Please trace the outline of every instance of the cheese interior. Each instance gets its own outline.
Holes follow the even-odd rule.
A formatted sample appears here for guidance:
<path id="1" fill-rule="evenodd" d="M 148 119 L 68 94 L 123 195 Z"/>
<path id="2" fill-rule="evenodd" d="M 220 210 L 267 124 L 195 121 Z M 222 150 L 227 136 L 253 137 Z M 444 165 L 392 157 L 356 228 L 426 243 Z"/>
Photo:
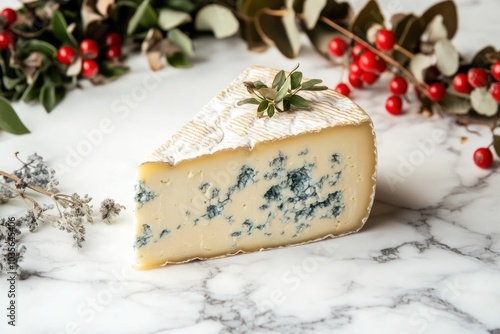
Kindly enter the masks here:
<path id="1" fill-rule="evenodd" d="M 242 148 L 221 151 L 181 162 L 174 166 L 160 161 L 143 163 L 139 168 L 139 186 L 137 195 L 141 200 L 137 207 L 136 244 L 137 259 L 141 268 L 151 268 L 170 263 L 183 262 L 195 259 L 204 259 L 301 243 L 354 232 L 362 227 L 369 214 L 374 195 L 376 159 L 375 139 L 370 119 L 359 124 L 338 126 L 270 142 L 258 143 L 252 149 Z"/>

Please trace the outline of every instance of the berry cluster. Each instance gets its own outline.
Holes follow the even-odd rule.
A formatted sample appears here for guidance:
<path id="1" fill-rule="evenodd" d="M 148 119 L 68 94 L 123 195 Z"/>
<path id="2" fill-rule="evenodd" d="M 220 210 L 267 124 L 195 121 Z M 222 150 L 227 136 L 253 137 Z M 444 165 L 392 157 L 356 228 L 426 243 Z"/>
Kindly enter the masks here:
<path id="1" fill-rule="evenodd" d="M 453 87 L 458 93 L 468 94 L 475 88 L 485 88 L 489 86 L 489 92 L 490 94 L 496 102 L 500 103 L 500 80 L 500 61 L 497 61 L 491 66 L 489 75 L 488 71 L 482 68 L 472 68 L 466 73 L 457 73 L 453 79 Z"/>
<path id="2" fill-rule="evenodd" d="M 9 26 L 13 24 L 17 19 L 17 15 L 16 11 L 11 8 L 4 8 L 0 13 L 0 21 L 3 22 L 3 28 L 0 32 L 0 50 L 5 50 L 14 44 L 14 34 L 9 30 Z"/>
<path id="3" fill-rule="evenodd" d="M 361 88 L 365 85 L 370 85 L 376 82 L 381 74 L 387 70 L 387 62 L 377 53 L 369 50 L 365 44 L 358 42 L 352 46 L 351 50 L 348 80 L 349 84 L 354 88 Z M 401 113 L 403 105 L 403 101 L 401 96 L 405 95 L 408 88 L 407 80 L 401 76 L 395 76 L 393 80 L 389 83 L 389 88 L 393 95 L 389 96 L 386 102 L 386 109 L 390 114 L 397 115 Z M 396 38 L 394 32 L 386 29 L 380 29 L 377 33 L 375 39 L 375 45 L 379 52 L 389 52 L 393 50 L 396 45 Z M 334 37 L 329 44 L 329 49 L 332 56 L 337 57 L 344 56 L 349 47 L 346 41 L 340 37 Z M 432 101 L 438 101 L 442 99 L 446 92 L 445 86 L 439 81 L 428 86 L 425 93 Z M 350 88 L 344 83 L 339 83 L 335 89 L 340 93 L 347 96 L 350 94 Z"/>
<path id="4" fill-rule="evenodd" d="M 453 81 L 453 88 L 458 92 L 464 94 L 470 94 L 474 88 L 488 88 L 488 91 L 492 98 L 498 103 L 500 103 L 500 61 L 496 61 L 491 67 L 489 73 L 486 69 L 480 68 L 470 68 L 467 73 L 459 73 L 454 76 Z M 493 162 L 493 156 L 489 147 L 483 147 L 476 150 L 473 155 L 474 162 L 478 167 L 485 168 L 489 168 Z"/>
<path id="5" fill-rule="evenodd" d="M 383 58 L 390 60 L 390 52 L 396 48 L 402 49 L 396 43 L 395 33 L 386 29 L 379 29 L 375 36 L 374 46 L 370 46 L 366 41 L 356 41 L 351 47 L 343 37 L 333 37 L 329 44 L 330 54 L 334 57 L 344 57 L 350 48 L 350 53 L 347 59 L 349 65 L 348 82 L 352 88 L 361 88 L 365 85 L 370 85 L 376 82 L 381 74 L 387 70 L 387 63 Z M 494 100 L 500 103 L 500 82 L 495 82 L 500 80 L 500 60 L 491 66 L 490 71 L 480 68 L 472 68 L 466 73 L 457 73 L 453 80 L 453 86 L 456 91 L 463 94 L 469 94 L 475 88 L 487 88 Z M 386 101 L 385 108 L 392 116 L 401 114 L 403 107 L 403 98 L 408 90 L 408 81 L 404 76 L 395 75 L 389 83 L 389 90 L 391 94 Z M 424 83 L 418 85 L 416 94 L 423 94 L 434 103 L 443 99 L 446 94 L 446 87 L 441 81 L 433 80 L 430 84 Z M 493 157 L 489 148 L 480 148 L 474 152 L 474 161 L 480 168 L 487 168 L 492 165 Z M 350 96 L 351 90 L 346 83 L 342 82 L 335 87 L 336 91 L 346 96 Z M 417 86 L 414 79 L 413 83 Z"/>
<path id="6" fill-rule="evenodd" d="M 96 76 L 99 70 L 99 67 L 95 59 L 97 59 L 99 55 L 99 47 L 96 41 L 92 39 L 85 39 L 80 42 L 79 49 L 79 53 L 82 58 L 82 64 L 81 73 L 86 78 L 92 78 Z M 106 35 L 105 40 L 106 47 L 105 58 L 111 61 L 117 60 L 121 57 L 122 37 L 118 33 L 112 32 Z M 77 51 L 72 47 L 68 45 L 62 45 L 57 52 L 56 57 L 59 62 L 60 63 L 67 66 L 71 65 L 77 58 Z"/>
<path id="7" fill-rule="evenodd" d="M 371 85 L 377 81 L 381 73 L 385 71 L 387 65 L 385 61 L 371 51 L 367 50 L 366 46 L 360 43 L 356 43 L 351 49 L 350 57 L 352 61 L 349 67 L 348 82 L 354 88 L 360 88 L 366 85 Z M 342 37 L 334 37 L 329 44 L 330 53 L 334 56 L 339 57 L 344 56 L 348 49 L 349 48 L 347 43 Z M 350 90 L 346 83 L 339 83 L 335 89 L 340 93 L 346 96 L 350 95 Z"/>

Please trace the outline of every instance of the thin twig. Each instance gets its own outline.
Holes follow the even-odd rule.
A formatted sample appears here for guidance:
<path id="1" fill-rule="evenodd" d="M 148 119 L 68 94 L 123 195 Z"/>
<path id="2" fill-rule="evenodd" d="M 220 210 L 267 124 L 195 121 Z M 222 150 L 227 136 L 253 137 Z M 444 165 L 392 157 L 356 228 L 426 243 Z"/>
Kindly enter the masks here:
<path id="1" fill-rule="evenodd" d="M 411 59 L 414 58 L 415 55 L 411 52 L 405 48 L 398 44 L 395 44 L 394 46 L 394 50 L 398 51 L 405 55 L 407 57 Z"/>
<path id="2" fill-rule="evenodd" d="M 28 184 L 26 184 L 26 186 L 34 191 L 46 196 L 51 197 L 52 199 L 53 195 L 42 188 Z M 0 170 L 0 175 L 12 180 L 13 181 L 18 182 L 22 181 L 21 179 L 15 176 L 8 173 L 4 172 Z"/>

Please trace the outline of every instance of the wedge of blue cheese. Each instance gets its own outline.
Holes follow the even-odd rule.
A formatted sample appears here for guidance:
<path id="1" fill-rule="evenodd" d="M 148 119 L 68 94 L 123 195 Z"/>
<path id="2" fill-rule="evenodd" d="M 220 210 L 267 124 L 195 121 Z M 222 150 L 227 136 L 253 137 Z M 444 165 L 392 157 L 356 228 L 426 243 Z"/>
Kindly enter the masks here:
<path id="1" fill-rule="evenodd" d="M 302 96 L 311 102 L 311 110 L 295 110 L 270 117 L 257 118 L 254 105 L 237 106 L 238 101 L 249 96 L 242 82 L 259 80 L 270 83 L 277 71 L 260 67 L 251 67 L 238 77 L 222 92 L 211 101 L 191 120 L 154 152 L 150 158 L 139 166 L 135 198 L 136 202 L 136 232 L 135 247 L 139 268 L 152 268 L 172 263 L 211 258 L 305 243 L 359 231 L 369 216 L 375 192 L 376 148 L 372 123 L 368 115 L 355 103 L 331 90 L 316 92 L 300 92 Z"/>

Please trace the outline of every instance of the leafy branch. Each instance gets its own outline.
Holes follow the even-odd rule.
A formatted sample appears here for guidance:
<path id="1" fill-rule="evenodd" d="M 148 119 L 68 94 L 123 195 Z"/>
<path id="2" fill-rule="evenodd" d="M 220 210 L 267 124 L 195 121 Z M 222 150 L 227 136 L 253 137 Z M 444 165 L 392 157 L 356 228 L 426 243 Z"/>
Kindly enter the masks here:
<path id="1" fill-rule="evenodd" d="M 262 117 L 265 113 L 272 118 L 276 111 L 281 112 L 285 112 L 290 110 L 293 105 L 299 108 L 309 108 L 309 102 L 297 93 L 301 91 L 320 91 L 328 89 L 326 86 L 318 86 L 323 81 L 319 79 L 311 79 L 302 83 L 303 73 L 298 71 L 299 63 L 292 71 L 287 74 L 282 70 L 276 74 L 270 88 L 260 80 L 252 82 L 247 81 L 243 83 L 252 97 L 237 102 L 239 106 L 246 104 L 253 104 L 258 105 L 257 110 L 258 117 Z"/>

